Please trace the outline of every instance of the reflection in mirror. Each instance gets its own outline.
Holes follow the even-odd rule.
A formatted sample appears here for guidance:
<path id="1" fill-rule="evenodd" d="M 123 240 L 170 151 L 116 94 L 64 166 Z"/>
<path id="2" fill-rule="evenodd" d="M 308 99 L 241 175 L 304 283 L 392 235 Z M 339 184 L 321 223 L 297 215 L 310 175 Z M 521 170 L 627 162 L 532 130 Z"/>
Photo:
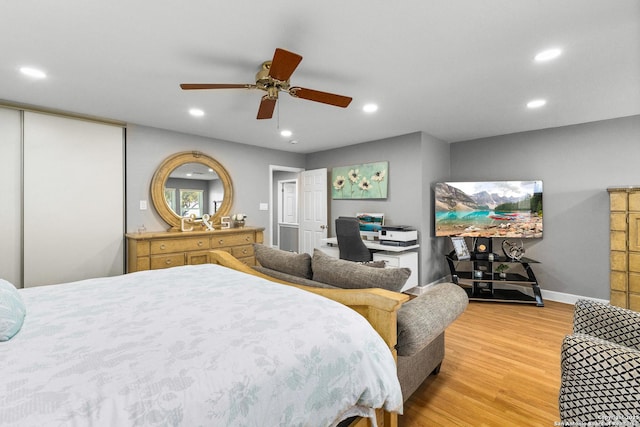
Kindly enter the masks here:
<path id="1" fill-rule="evenodd" d="M 197 218 L 201 218 L 205 214 L 213 215 L 217 212 L 224 198 L 224 191 L 223 184 L 218 175 L 211 167 L 200 163 L 186 163 L 173 170 L 166 181 L 164 189 L 165 199 L 170 209 L 178 215 L 184 217 L 193 215 Z"/>

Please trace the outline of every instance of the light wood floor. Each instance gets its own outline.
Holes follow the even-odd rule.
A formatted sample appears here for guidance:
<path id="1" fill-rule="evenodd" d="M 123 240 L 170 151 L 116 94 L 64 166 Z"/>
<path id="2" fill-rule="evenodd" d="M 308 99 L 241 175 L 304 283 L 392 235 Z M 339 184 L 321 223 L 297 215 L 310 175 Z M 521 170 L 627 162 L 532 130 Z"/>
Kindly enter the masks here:
<path id="1" fill-rule="evenodd" d="M 557 401 L 558 397 L 560 348 L 563 337 L 571 331 L 573 306 L 545 300 L 545 308 L 527 304 L 508 304 L 484 302 L 471 302 L 465 312 L 447 330 L 445 336 L 445 358 L 439 375 L 431 375 L 405 404 L 404 414 L 399 421 L 399 427 L 468 426 L 552 426 L 559 420 Z"/>

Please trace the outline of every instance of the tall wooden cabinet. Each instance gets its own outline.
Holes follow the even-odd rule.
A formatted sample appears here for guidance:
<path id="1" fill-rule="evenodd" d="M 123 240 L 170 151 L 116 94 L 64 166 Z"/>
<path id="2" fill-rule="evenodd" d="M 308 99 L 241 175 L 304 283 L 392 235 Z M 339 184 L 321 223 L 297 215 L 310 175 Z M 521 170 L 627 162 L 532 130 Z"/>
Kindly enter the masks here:
<path id="1" fill-rule="evenodd" d="M 611 304 L 633 310 L 640 311 L 640 187 L 613 187 L 608 189 L 610 197 L 610 296 Z"/>
<path id="2" fill-rule="evenodd" d="M 128 259 L 127 268 L 128 273 L 138 271 L 159 269 L 177 266 L 200 264 L 208 262 L 207 252 L 213 249 L 225 250 L 247 264 L 252 265 L 256 263 L 253 248 L 253 243 L 263 243 L 263 228 L 249 227 L 243 227 L 208 231 L 172 232 L 133 233 L 126 234 Z"/>

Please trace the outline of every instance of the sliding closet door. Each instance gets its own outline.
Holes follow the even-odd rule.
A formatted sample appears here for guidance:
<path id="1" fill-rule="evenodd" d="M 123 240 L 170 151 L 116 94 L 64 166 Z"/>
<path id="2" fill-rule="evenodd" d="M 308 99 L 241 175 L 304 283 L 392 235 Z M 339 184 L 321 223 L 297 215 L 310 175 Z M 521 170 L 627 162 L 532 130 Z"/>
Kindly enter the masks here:
<path id="1" fill-rule="evenodd" d="M 4 108 L 0 108 L 0 182 L 2 198 L 2 208 L 0 208 L 0 278 L 8 281 L 19 287 L 21 286 L 21 158 L 21 111 Z"/>
<path id="2" fill-rule="evenodd" d="M 123 129 L 120 127 L 44 114 L 25 112 L 24 117 L 24 287 L 65 282 L 95 277 L 123 274 L 124 192 L 123 145 Z"/>

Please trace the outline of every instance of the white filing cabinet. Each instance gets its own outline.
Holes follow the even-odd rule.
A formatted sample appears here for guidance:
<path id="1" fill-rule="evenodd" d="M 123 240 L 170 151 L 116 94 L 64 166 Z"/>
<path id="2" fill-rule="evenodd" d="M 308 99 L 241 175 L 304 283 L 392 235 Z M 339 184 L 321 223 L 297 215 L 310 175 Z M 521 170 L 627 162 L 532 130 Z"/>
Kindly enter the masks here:
<path id="1" fill-rule="evenodd" d="M 397 268 L 406 267 L 411 270 L 411 274 L 407 281 L 401 290 L 403 292 L 418 285 L 418 253 L 413 251 L 401 252 L 395 252 L 384 251 L 380 252 L 375 252 L 373 255 L 373 261 L 385 261 L 388 268 L 389 267 L 393 267 Z"/>

